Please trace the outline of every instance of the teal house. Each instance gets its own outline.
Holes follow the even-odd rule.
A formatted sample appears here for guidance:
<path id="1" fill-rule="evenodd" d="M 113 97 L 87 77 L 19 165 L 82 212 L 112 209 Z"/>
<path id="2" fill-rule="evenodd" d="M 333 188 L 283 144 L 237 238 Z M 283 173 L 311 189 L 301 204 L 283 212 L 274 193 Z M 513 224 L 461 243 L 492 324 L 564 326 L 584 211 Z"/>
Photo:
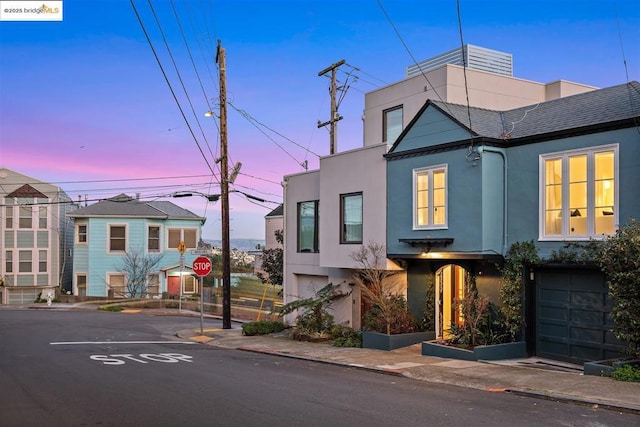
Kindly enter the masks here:
<path id="1" fill-rule="evenodd" d="M 510 246 L 516 242 L 533 241 L 540 257 L 547 261 L 568 242 L 599 241 L 612 234 L 630 218 L 640 218 L 640 87 L 637 81 L 505 111 L 490 110 L 428 100 L 387 152 L 387 256 L 403 265 L 407 272 L 407 297 L 411 311 L 420 314 L 425 307 L 434 307 L 436 336 L 446 337 L 451 326 L 465 322 L 454 301 L 463 298 L 468 281 L 474 278 L 479 292 L 498 303 L 501 283 L 499 269 Z M 611 336 L 608 312 L 610 308 L 604 279 L 597 268 L 545 262 L 528 270 L 525 276 L 523 298 L 526 311 L 526 329 L 522 334 L 530 354 L 575 363 L 608 358 L 619 354 L 620 344 Z"/>
<path id="2" fill-rule="evenodd" d="M 191 270 L 192 261 L 198 256 L 190 252 L 196 249 L 201 238 L 201 229 L 206 219 L 167 201 L 144 201 L 122 194 L 70 212 L 68 216 L 74 220 L 73 269 L 73 294 L 78 296 L 119 298 L 132 296 L 158 298 L 165 292 L 169 295 L 190 294 L 199 293 L 198 282 Z M 133 276 L 145 272 L 146 280 L 142 290 L 132 288 Z M 145 268 L 144 264 L 152 259 L 159 259 L 151 268 Z M 183 262 L 181 267 L 181 253 L 179 246 L 183 253 Z"/>

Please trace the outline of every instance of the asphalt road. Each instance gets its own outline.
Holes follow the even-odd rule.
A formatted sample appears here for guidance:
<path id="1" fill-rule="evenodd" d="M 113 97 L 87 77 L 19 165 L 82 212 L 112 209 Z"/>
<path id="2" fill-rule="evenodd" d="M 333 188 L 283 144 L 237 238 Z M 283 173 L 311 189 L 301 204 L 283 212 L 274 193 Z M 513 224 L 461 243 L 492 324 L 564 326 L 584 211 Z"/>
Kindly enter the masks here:
<path id="1" fill-rule="evenodd" d="M 560 425 L 567 426 L 639 426 L 640 417 L 606 410 L 430 383 L 339 366 L 226 349 L 180 340 L 174 335 L 179 330 L 199 327 L 199 318 L 164 317 L 121 313 L 33 310 L 0 309 L 0 426 L 183 426 L 200 425 L 223 426 L 518 426 Z M 206 320 L 205 328 L 222 326 L 219 321 Z"/>

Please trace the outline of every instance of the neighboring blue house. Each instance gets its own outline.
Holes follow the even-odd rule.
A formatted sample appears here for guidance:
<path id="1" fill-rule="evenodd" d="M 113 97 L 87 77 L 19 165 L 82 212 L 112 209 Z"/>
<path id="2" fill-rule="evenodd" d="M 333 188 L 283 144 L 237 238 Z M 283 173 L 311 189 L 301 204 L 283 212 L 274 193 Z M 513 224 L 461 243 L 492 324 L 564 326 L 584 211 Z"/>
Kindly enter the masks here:
<path id="1" fill-rule="evenodd" d="M 406 265 L 409 306 L 414 313 L 421 313 L 427 298 L 434 298 L 437 336 L 445 336 L 452 325 L 464 322 L 454 302 L 463 296 L 470 275 L 475 277 L 479 292 L 495 302 L 499 300 L 500 277 L 498 267 L 513 242 L 534 241 L 541 257 L 547 258 L 569 241 L 599 240 L 613 233 L 631 217 L 640 218 L 640 86 L 638 81 L 506 111 L 494 111 L 428 100 L 387 153 L 387 256 Z M 606 285 L 599 270 L 565 265 L 561 266 L 541 265 L 526 275 L 525 300 L 527 327 L 525 333 L 530 353 L 575 363 L 606 358 L 621 349 L 610 333 Z"/>
<path id="2" fill-rule="evenodd" d="M 198 282 L 192 274 L 191 265 L 196 256 L 189 251 L 196 248 L 201 238 L 201 228 L 206 219 L 167 201 L 142 201 L 123 194 L 114 197 L 74 211 L 67 215 L 75 221 L 75 231 L 73 261 L 73 293 L 78 296 L 113 297 L 122 297 L 130 294 L 127 288 L 128 278 L 123 264 L 127 254 L 134 254 L 144 258 L 156 256 L 162 257 L 147 278 L 147 297 L 158 297 L 164 292 L 174 295 L 179 295 L 182 276 L 182 293 L 187 294 L 199 293 Z M 184 242 L 186 249 L 184 255 L 184 267 L 180 268 L 180 253 L 178 249 L 180 242 Z"/>

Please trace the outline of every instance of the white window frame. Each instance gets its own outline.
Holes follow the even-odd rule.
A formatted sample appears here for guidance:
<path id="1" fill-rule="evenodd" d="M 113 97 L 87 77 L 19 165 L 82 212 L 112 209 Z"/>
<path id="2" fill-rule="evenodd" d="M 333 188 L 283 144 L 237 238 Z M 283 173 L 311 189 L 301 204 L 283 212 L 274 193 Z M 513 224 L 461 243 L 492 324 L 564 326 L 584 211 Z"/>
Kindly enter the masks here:
<path id="1" fill-rule="evenodd" d="M 108 223 L 107 226 L 106 250 L 107 253 L 114 254 L 122 254 L 127 252 L 128 244 L 129 240 L 128 231 L 129 231 L 128 224 L 124 223 Z M 111 227 L 125 227 L 125 246 L 124 250 L 111 250 Z"/>
<path id="2" fill-rule="evenodd" d="M 448 229 L 448 215 L 449 211 L 448 194 L 448 164 L 441 164 L 438 165 L 414 169 L 412 179 L 413 189 L 412 187 L 413 206 L 412 210 L 413 222 L 413 230 L 427 230 Z M 433 201 L 433 173 L 438 171 L 444 171 L 444 181 L 445 215 L 444 224 L 433 224 L 433 210 L 434 206 Z M 418 183 L 418 176 L 427 173 L 429 174 L 429 200 L 428 225 L 420 225 L 418 222 Z"/>
<path id="3" fill-rule="evenodd" d="M 148 224 L 147 229 L 147 243 L 146 245 L 148 254 L 149 253 L 158 253 L 162 252 L 163 248 L 162 241 L 162 228 L 160 224 Z M 157 239 L 158 245 L 158 249 L 152 249 L 149 247 L 150 237 L 150 229 L 153 228 L 157 228 L 158 230 L 158 235 Z"/>
<path id="4" fill-rule="evenodd" d="M 75 243 L 78 245 L 88 245 L 89 233 L 89 228 L 88 223 L 76 223 L 75 226 Z M 85 236 L 85 240 L 84 242 L 79 239 L 80 235 L 79 228 L 82 226 L 86 227 Z"/>
<path id="5" fill-rule="evenodd" d="M 79 279 L 80 277 L 84 277 L 84 287 L 85 291 L 83 296 L 87 296 L 88 286 L 88 274 L 85 272 L 77 272 L 75 276 L 75 286 L 74 295 L 79 296 L 80 296 L 80 292 Z"/>
<path id="6" fill-rule="evenodd" d="M 616 228 L 619 223 L 619 143 L 543 154 L 539 155 L 539 241 L 566 241 L 603 240 L 608 235 L 600 234 L 595 234 L 595 208 L 594 203 L 595 193 L 594 158 L 595 154 L 610 151 L 614 151 L 614 209 L 613 220 Z M 570 156 L 587 155 L 587 233 L 583 235 L 572 235 L 569 231 L 569 194 L 568 163 Z M 545 162 L 554 159 L 562 159 L 562 218 L 561 235 L 547 235 L 545 226 L 546 215 L 545 180 L 546 176 Z"/>
<path id="7" fill-rule="evenodd" d="M 166 243 L 165 245 L 166 249 L 176 251 L 178 246 L 177 244 L 172 247 L 170 245 L 170 237 L 171 231 L 175 231 L 179 230 L 180 234 L 179 242 L 181 241 L 185 243 L 188 249 L 193 249 L 197 248 L 198 243 L 200 239 L 199 230 L 197 227 L 166 227 Z M 185 239 L 185 231 L 195 231 L 195 243 L 194 241 L 195 246 L 190 246 L 189 243 Z"/>
<path id="8" fill-rule="evenodd" d="M 112 290 L 111 281 L 112 277 L 123 277 L 123 285 L 122 294 L 116 294 L 114 290 L 114 297 L 117 298 L 125 298 L 127 293 L 127 275 L 126 273 L 118 272 L 107 272 L 106 276 L 107 282 L 106 280 L 107 288 L 107 296 L 108 294 L 108 290 Z"/>

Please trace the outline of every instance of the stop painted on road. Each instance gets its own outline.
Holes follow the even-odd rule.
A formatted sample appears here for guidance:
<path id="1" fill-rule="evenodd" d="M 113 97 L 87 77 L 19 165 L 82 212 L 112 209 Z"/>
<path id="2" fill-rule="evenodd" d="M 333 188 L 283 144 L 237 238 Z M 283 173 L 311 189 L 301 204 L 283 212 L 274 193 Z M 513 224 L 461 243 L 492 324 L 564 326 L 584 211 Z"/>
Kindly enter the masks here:
<path id="1" fill-rule="evenodd" d="M 145 353 L 137 355 L 127 354 L 97 355 L 88 356 L 90 359 L 96 361 L 101 362 L 106 365 L 122 365 L 126 364 L 126 361 L 136 362 L 142 364 L 146 364 L 152 362 L 166 363 L 193 362 L 193 357 L 191 356 L 177 353 Z"/>

